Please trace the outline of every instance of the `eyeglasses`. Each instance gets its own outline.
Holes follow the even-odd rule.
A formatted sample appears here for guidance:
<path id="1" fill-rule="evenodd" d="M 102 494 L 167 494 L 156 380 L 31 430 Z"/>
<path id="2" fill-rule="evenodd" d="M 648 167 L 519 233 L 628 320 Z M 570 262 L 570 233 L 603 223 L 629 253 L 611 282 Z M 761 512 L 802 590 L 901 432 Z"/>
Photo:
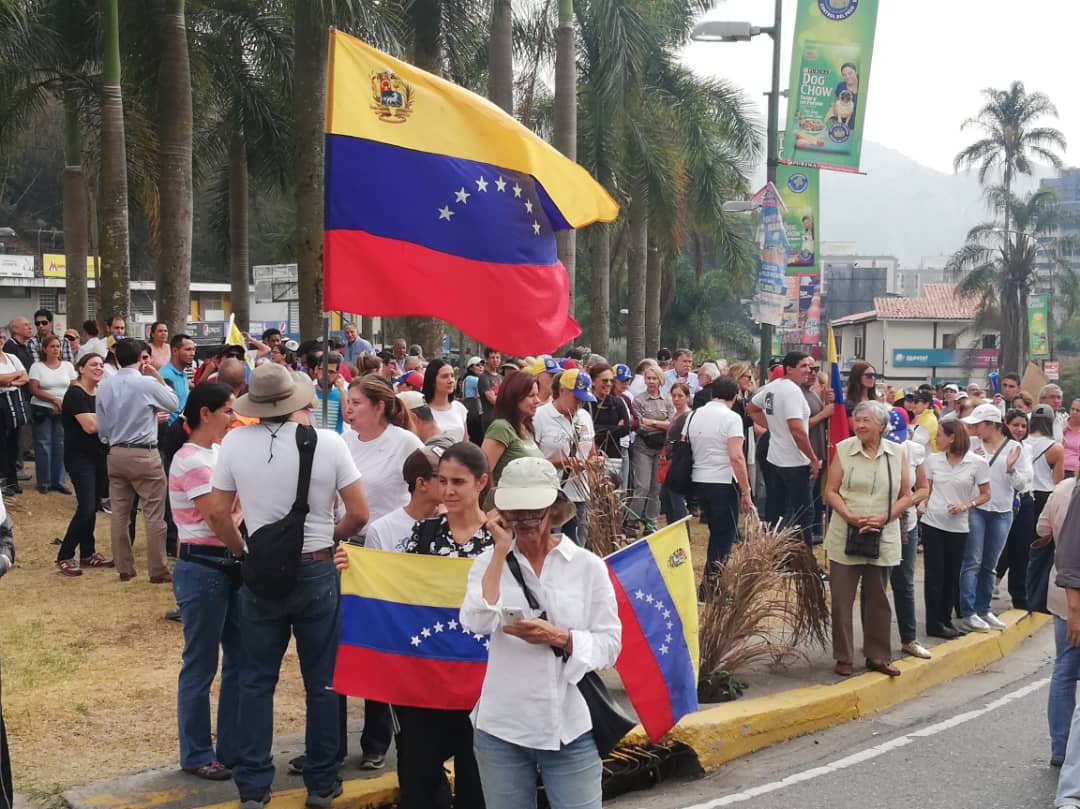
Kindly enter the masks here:
<path id="1" fill-rule="evenodd" d="M 41 320 L 39 321 L 35 321 L 35 325 L 40 327 L 41 326 L 45 326 L 49 325 L 50 321 L 45 320 Z"/>
<path id="2" fill-rule="evenodd" d="M 873 379 L 877 378 L 877 374 L 872 372 L 867 372 L 863 374 L 863 378 L 868 378 Z"/>
<path id="3" fill-rule="evenodd" d="M 821 371 L 820 366 L 814 366 L 816 367 L 812 367 L 811 370 L 816 373 Z"/>

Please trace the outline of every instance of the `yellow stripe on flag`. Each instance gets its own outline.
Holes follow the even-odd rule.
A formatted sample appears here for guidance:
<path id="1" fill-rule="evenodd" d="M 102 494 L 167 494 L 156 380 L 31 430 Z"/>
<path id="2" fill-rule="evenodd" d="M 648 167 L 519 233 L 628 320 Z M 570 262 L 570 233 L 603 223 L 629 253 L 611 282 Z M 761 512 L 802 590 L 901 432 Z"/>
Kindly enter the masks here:
<path id="1" fill-rule="evenodd" d="M 691 554 L 689 519 L 683 519 L 664 528 L 649 536 L 646 541 L 669 591 L 671 601 L 679 615 L 696 678 L 698 674 L 700 652 L 699 648 L 697 591 Z"/>
<path id="2" fill-rule="evenodd" d="M 345 544 L 344 548 L 349 556 L 349 567 L 341 574 L 341 594 L 421 606 L 459 608 L 463 602 L 471 559 L 457 559 L 421 554 L 409 554 L 371 549 Z"/>

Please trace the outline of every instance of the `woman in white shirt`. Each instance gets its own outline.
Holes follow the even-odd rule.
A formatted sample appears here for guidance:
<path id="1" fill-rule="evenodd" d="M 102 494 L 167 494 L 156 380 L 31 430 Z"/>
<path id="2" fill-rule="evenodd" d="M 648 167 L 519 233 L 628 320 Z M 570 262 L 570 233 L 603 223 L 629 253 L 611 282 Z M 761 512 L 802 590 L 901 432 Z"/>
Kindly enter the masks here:
<path id="1" fill-rule="evenodd" d="M 1032 461 L 1032 489 L 1034 518 L 1037 524 L 1052 491 L 1065 476 L 1063 446 L 1053 439 L 1055 413 L 1049 404 L 1039 404 L 1034 407 L 1029 420 L 1027 445 Z M 1055 543 L 1050 539 L 1044 543 L 1037 543 L 1029 548 L 1024 589 L 1027 609 L 1044 613 L 1047 609 L 1047 594 L 1050 571 L 1054 561 Z"/>
<path id="2" fill-rule="evenodd" d="M 573 511 L 560 495 L 559 477 L 553 465 L 545 459 L 526 457 L 508 462 L 493 496 L 498 515 L 487 522 L 496 545 L 475 558 L 460 615 L 463 628 L 480 635 L 490 635 L 489 657 L 481 695 L 473 714 L 474 744 L 487 809 L 513 809 L 534 802 L 538 768 L 552 809 L 601 809 L 602 762 L 592 735 L 591 716 L 577 684 L 585 674 L 612 666 L 620 651 L 621 629 L 614 591 L 603 561 L 560 534 L 551 534 L 551 526 L 563 523 Z M 543 613 L 538 617 L 530 607 L 522 585 L 527 586 Z M 512 571 L 517 566 L 522 584 Z M 564 654 L 553 655 L 552 646 Z"/>
<path id="3" fill-rule="evenodd" d="M 425 372 L 422 392 L 440 430 L 453 439 L 455 443 L 467 440 L 467 426 L 468 412 L 464 404 L 453 399 L 456 385 L 453 365 L 441 359 L 434 359 L 429 364 Z"/>
<path id="4" fill-rule="evenodd" d="M 986 459 L 990 469 L 990 499 L 970 512 L 969 519 L 970 528 L 965 548 L 960 580 L 961 630 L 985 632 L 991 629 L 1003 630 L 1007 627 L 990 609 L 997 562 L 1004 547 L 1013 519 L 1013 504 L 1016 491 L 1024 491 L 1031 482 L 1032 469 L 1030 458 L 1022 445 L 1005 434 L 1000 410 L 994 404 L 983 404 L 976 407 L 969 416 L 962 419 L 982 444 L 976 451 Z"/>
<path id="5" fill-rule="evenodd" d="M 985 460 L 970 451 L 970 441 L 966 428 L 959 420 L 946 418 L 940 422 L 935 442 L 941 451 L 930 455 L 925 464 L 925 473 L 929 488 L 928 500 L 918 508 L 922 516 L 924 559 L 924 588 L 926 631 L 929 636 L 949 639 L 957 637 L 959 633 L 952 623 L 953 609 L 956 602 L 961 566 L 968 533 L 970 511 L 990 499 L 990 473 Z"/>
<path id="6" fill-rule="evenodd" d="M 1037 519 L 1034 502 L 1035 466 L 1039 467 L 1040 485 L 1047 486 L 1046 495 L 1053 489 L 1053 469 L 1045 455 L 1055 446 L 1053 441 L 1044 436 L 1034 440 L 1030 438 L 1028 416 L 1020 410 L 1010 409 L 1005 414 L 1004 423 L 1012 438 L 1023 445 L 1024 451 L 1032 462 L 1032 480 L 1024 490 L 1018 491 L 1013 520 L 1005 545 L 996 566 L 996 576 L 993 597 L 997 599 L 1002 581 L 1008 573 L 1008 590 L 1013 608 L 1027 611 L 1026 581 L 1030 546 L 1034 539 Z"/>
<path id="7" fill-rule="evenodd" d="M 42 339 L 41 348 L 43 359 L 32 364 L 28 374 L 30 391 L 37 486 L 40 493 L 55 491 L 65 494 L 71 494 L 71 490 L 64 485 L 64 445 L 61 413 L 62 403 L 68 388 L 77 375 L 71 363 L 60 359 L 60 338 L 53 333 Z"/>

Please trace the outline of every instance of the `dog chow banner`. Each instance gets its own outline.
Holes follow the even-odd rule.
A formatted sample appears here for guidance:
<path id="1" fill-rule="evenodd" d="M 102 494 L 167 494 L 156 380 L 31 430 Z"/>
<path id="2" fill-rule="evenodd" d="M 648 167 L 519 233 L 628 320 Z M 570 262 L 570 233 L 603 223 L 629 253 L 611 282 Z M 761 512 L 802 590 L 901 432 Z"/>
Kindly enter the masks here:
<path id="1" fill-rule="evenodd" d="M 782 153 L 783 162 L 840 171 L 855 172 L 859 170 L 862 136 L 867 106 L 871 61 L 879 0 L 799 0 L 795 27 L 786 131 Z"/>
<path id="2" fill-rule="evenodd" d="M 777 187 L 787 212 L 783 217 L 789 245 L 787 275 L 816 274 L 820 273 L 818 228 L 819 210 L 819 172 L 816 168 L 785 165 L 779 165 L 777 169 Z"/>

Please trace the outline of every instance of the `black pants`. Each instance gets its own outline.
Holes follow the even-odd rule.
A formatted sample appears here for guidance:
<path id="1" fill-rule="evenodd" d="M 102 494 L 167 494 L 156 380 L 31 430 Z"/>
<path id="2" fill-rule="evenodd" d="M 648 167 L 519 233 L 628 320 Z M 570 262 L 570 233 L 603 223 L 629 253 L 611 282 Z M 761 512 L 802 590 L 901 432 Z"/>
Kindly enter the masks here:
<path id="1" fill-rule="evenodd" d="M 1020 496 L 1020 507 L 1016 512 L 1002 553 L 996 566 L 996 575 L 999 580 L 1008 573 L 1008 589 L 1014 609 L 1027 609 L 1026 582 L 1030 545 L 1035 535 L 1035 506 L 1031 493 Z"/>
<path id="2" fill-rule="evenodd" d="M 767 521 L 774 524 L 782 517 L 781 528 L 798 528 L 799 535 L 808 546 L 812 543 L 811 528 L 814 517 L 813 490 L 809 466 L 791 467 L 781 467 L 767 463 L 765 470 Z"/>
<path id="3" fill-rule="evenodd" d="M 1049 576 L 1054 560 L 1056 544 L 1051 540 L 1047 545 L 1041 548 L 1029 549 L 1028 563 L 1026 572 L 1025 587 L 1028 609 L 1035 612 L 1047 613 L 1047 597 Z M 1036 525 L 1051 493 L 1036 491 L 1034 495 L 1034 520 Z"/>
<path id="4" fill-rule="evenodd" d="M 709 539 L 704 577 L 719 573 L 720 568 L 730 552 L 737 536 L 740 491 L 736 483 L 693 483 L 693 489 L 701 505 L 702 513 L 709 527 Z"/>
<path id="5" fill-rule="evenodd" d="M 401 729 L 397 737 L 400 809 L 485 809 L 478 769 L 473 750 L 473 731 L 468 712 L 394 706 Z M 454 761 L 455 785 L 453 799 L 443 764 L 452 757 Z"/>
<path id="6" fill-rule="evenodd" d="M 17 463 L 20 459 L 18 438 L 19 434 L 19 428 L 9 430 L 0 426 L 0 479 L 4 483 L 15 486 L 18 482 Z"/>
<path id="7" fill-rule="evenodd" d="M 363 754 L 385 755 L 389 747 L 393 734 L 393 727 L 390 706 L 384 703 L 368 700 L 364 701 L 364 724 L 361 739 L 361 750 Z"/>
<path id="8" fill-rule="evenodd" d="M 9 807 L 13 806 L 13 781 L 6 730 L 3 718 L 2 706 L 0 706 L 0 792 L 5 800 L 5 806 Z"/>
<path id="9" fill-rule="evenodd" d="M 928 632 L 932 632 L 944 626 L 950 626 L 952 616 L 958 597 L 960 573 L 967 533 L 945 531 L 923 524 L 925 618 Z"/>
<path id="10" fill-rule="evenodd" d="M 95 553 L 95 533 L 98 496 L 102 479 L 107 486 L 107 458 L 104 454 L 94 455 L 79 454 L 65 457 L 65 466 L 76 496 L 76 508 L 63 539 L 62 544 L 57 556 L 57 561 L 73 559 L 78 546 L 80 559 L 86 559 Z"/>

